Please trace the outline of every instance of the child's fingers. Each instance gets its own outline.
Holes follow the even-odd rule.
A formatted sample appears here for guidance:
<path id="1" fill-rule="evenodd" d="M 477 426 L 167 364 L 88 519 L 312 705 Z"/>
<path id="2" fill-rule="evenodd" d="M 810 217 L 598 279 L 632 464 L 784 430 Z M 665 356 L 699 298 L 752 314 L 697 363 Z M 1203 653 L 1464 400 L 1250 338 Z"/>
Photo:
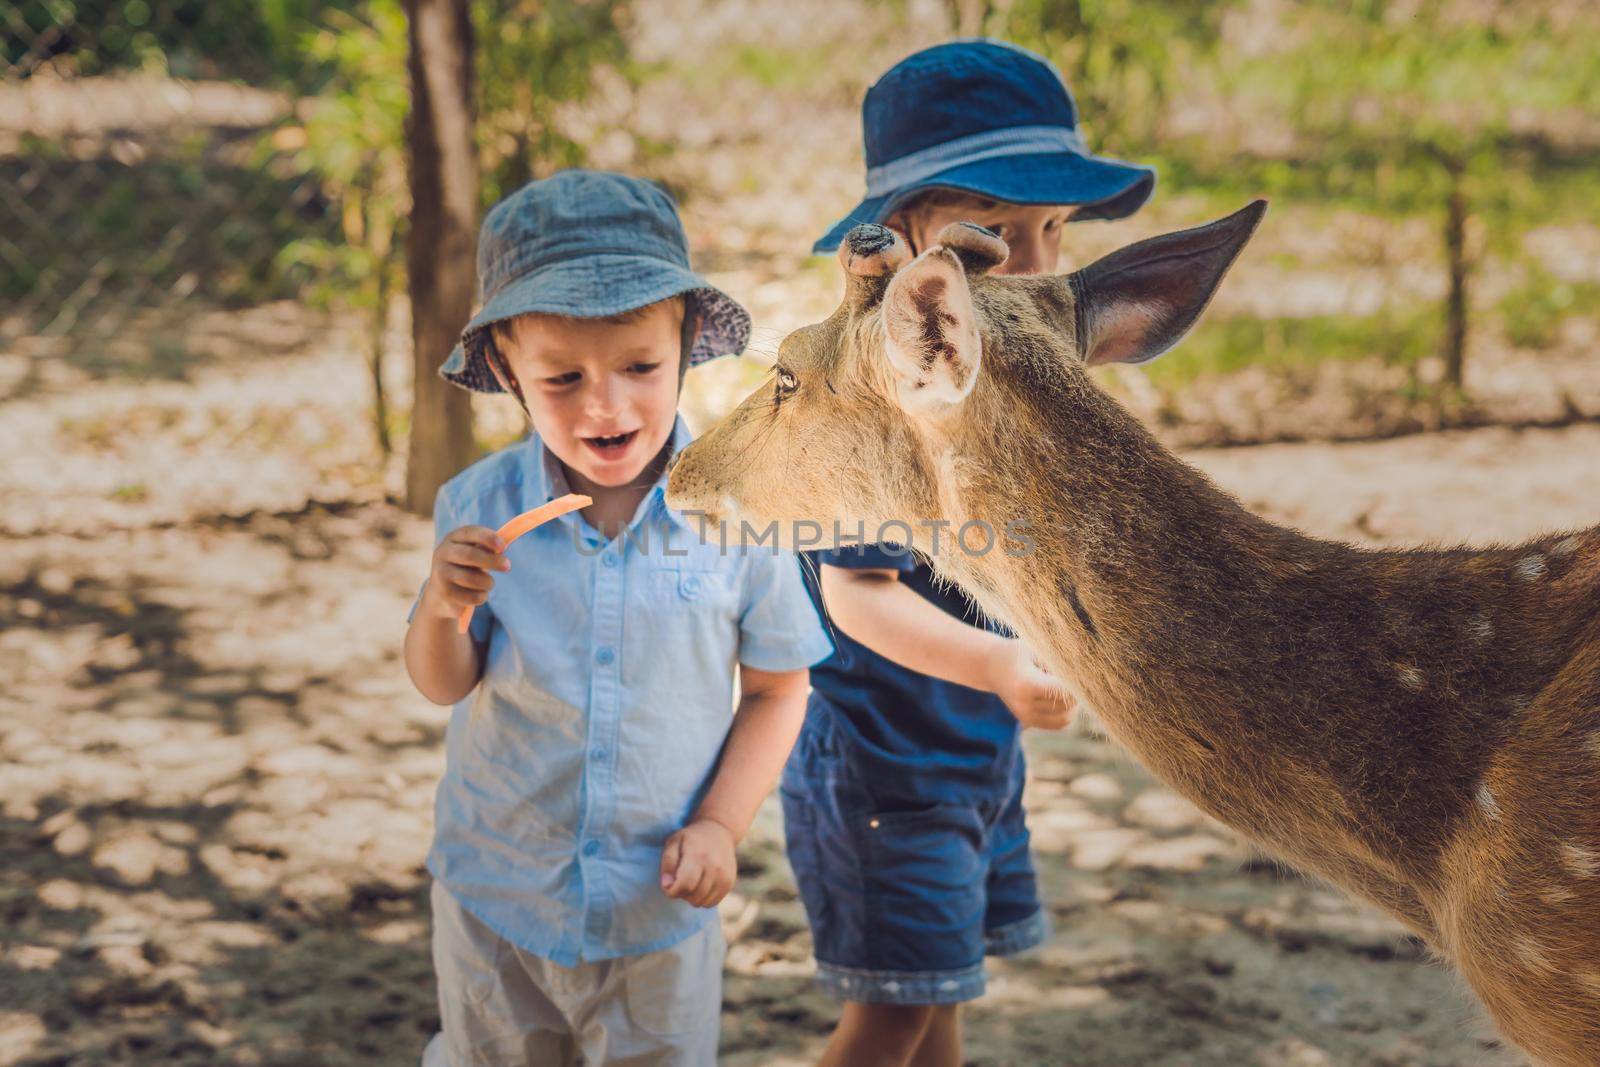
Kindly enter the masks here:
<path id="1" fill-rule="evenodd" d="M 704 867 L 700 859 L 692 853 L 686 852 L 681 856 L 677 869 L 675 878 L 668 892 L 669 896 L 693 902 L 694 898 L 698 895 L 705 872 Z"/>
<path id="2" fill-rule="evenodd" d="M 687 902 L 696 907 L 704 907 L 707 899 L 714 884 L 714 875 L 711 870 L 703 868 L 699 879 L 693 887 L 684 897 Z"/>
<path id="3" fill-rule="evenodd" d="M 488 551 L 482 548 L 466 544 L 452 543 L 446 545 L 441 557 L 444 561 L 456 565 L 484 570 L 509 570 L 509 561 L 504 554 Z"/>
<path id="4" fill-rule="evenodd" d="M 439 569 L 439 575 L 448 585 L 485 592 L 494 586 L 494 578 L 484 570 L 453 564 L 444 564 Z"/>
<path id="5" fill-rule="evenodd" d="M 1051 692 L 1044 702 L 1043 714 L 1051 729 L 1059 729 L 1064 727 L 1069 723 L 1071 715 L 1071 697 L 1057 690 Z"/>
<path id="6" fill-rule="evenodd" d="M 473 545 L 490 552 L 503 552 L 505 544 L 496 530 L 484 526 L 470 525 L 461 527 L 449 534 L 446 540 L 453 544 Z"/>
<path id="7" fill-rule="evenodd" d="M 446 602 L 458 608 L 470 605 L 475 607 L 486 602 L 488 598 L 488 590 L 471 588 L 445 583 L 445 598 Z"/>
<path id="8" fill-rule="evenodd" d="M 698 906 L 709 907 L 717 905 L 727 895 L 733 884 L 733 879 L 727 872 L 719 870 L 714 873 L 704 888 L 703 900 Z"/>
<path id="9" fill-rule="evenodd" d="M 670 891 L 675 881 L 681 857 L 683 846 L 683 839 L 681 832 L 671 836 L 663 849 L 660 867 L 662 889 Z"/>

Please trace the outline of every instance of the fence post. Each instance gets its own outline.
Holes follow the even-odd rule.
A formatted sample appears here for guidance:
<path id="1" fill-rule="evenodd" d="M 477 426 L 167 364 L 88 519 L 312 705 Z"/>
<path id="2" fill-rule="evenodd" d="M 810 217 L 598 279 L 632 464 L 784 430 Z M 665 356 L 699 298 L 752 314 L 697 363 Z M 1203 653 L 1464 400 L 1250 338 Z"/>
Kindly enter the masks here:
<path id="1" fill-rule="evenodd" d="M 470 315 L 474 292 L 474 255 L 477 223 L 478 181 L 474 140 L 474 43 L 469 0 L 406 0 L 412 106 L 407 122 L 408 163 L 412 202 L 407 253 L 413 344 L 414 395 L 407 463 L 405 505 L 412 512 L 430 514 L 437 488 L 475 457 L 469 399 L 466 392 L 441 380 L 436 372 Z"/>

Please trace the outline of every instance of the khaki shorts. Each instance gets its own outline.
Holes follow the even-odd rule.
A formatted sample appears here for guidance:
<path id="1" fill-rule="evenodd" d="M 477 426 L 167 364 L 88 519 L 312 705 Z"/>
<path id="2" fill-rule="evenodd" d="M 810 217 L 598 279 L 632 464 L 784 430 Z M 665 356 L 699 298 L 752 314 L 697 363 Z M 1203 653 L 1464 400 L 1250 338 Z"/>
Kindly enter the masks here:
<path id="1" fill-rule="evenodd" d="M 565 967 L 520 949 L 491 932 L 436 881 L 432 887 L 433 949 L 442 1027 L 423 1052 L 423 1067 L 566 1067 L 611 1065 L 637 1067 L 709 1067 L 716 1062 L 720 1026 L 721 984 L 725 944 L 718 922 L 672 947 L 655 952 Z"/>

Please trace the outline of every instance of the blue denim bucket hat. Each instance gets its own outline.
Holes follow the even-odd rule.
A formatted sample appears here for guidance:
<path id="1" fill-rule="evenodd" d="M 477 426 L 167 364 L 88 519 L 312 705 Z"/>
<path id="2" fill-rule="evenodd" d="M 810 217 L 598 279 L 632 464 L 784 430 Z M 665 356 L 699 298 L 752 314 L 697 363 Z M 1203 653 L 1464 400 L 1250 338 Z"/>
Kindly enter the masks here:
<path id="1" fill-rule="evenodd" d="M 952 189 L 1015 204 L 1081 205 L 1074 219 L 1117 219 L 1133 213 L 1150 197 L 1156 179 L 1152 169 L 1090 154 L 1078 129 L 1075 103 L 1062 78 L 1047 60 L 1014 44 L 990 39 L 963 39 L 929 48 L 907 57 L 883 75 L 866 93 L 862 110 L 867 177 L 866 197 L 814 245 L 813 252 L 832 252 L 855 224 L 884 222 L 914 194 L 933 188 Z"/>
<path id="2" fill-rule="evenodd" d="M 688 356 L 689 367 L 745 349 L 750 331 L 750 316 L 741 305 L 690 270 L 686 237 L 671 196 L 653 182 L 610 172 L 572 169 L 529 183 L 494 206 L 482 224 L 477 251 L 477 269 L 481 309 L 472 317 L 439 373 L 450 382 L 478 392 L 502 392 L 486 360 L 492 324 L 531 312 L 579 318 L 599 318 L 620 314 L 679 295 L 688 298 L 687 314 L 700 319 Z"/>

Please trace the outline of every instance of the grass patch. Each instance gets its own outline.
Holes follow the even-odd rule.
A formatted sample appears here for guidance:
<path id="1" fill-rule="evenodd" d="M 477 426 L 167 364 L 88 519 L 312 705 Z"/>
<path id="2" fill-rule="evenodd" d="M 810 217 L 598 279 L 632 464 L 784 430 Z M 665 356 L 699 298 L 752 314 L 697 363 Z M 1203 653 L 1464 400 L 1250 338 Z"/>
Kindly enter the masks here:
<path id="1" fill-rule="evenodd" d="M 1500 300 L 1498 309 L 1503 319 L 1506 336 L 1518 348 L 1544 349 L 1551 347 L 1558 338 L 1562 324 L 1569 317 L 1594 314 L 1600 310 L 1600 284 L 1592 282 L 1565 282 L 1542 270 L 1536 270 L 1528 280 L 1507 294 Z"/>
<path id="2" fill-rule="evenodd" d="M 1438 313 L 1430 309 L 1423 311 L 1397 311 L 1362 317 L 1328 315 L 1299 318 L 1258 318 L 1245 316 L 1205 321 L 1170 354 L 1148 366 L 1151 381 L 1162 387 L 1180 387 L 1202 378 L 1234 373 L 1259 366 L 1276 371 L 1291 371 L 1329 360 L 1351 361 L 1375 357 L 1393 365 L 1409 366 L 1439 351 L 1443 333 Z"/>

